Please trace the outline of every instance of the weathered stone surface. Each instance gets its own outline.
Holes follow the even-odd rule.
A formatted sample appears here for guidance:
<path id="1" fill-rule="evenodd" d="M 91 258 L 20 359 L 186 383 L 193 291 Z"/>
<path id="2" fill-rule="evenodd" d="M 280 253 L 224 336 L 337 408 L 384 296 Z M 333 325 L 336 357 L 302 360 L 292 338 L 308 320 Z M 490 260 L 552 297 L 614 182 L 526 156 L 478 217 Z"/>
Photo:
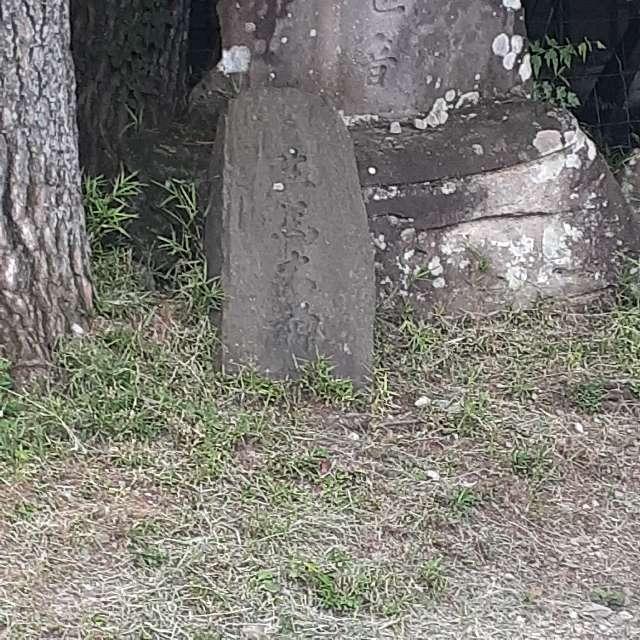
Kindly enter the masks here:
<path id="1" fill-rule="evenodd" d="M 615 281 L 620 250 L 638 248 L 640 228 L 626 205 L 621 190 L 592 143 L 569 114 L 532 104 L 490 104 L 459 114 L 438 131 L 388 135 L 388 126 L 355 131 L 357 159 L 377 255 L 377 270 L 381 296 L 396 291 L 426 313 L 440 306 L 451 312 L 487 312 L 507 307 L 527 307 L 542 297 L 578 299 L 603 291 Z M 453 152 L 442 145 L 447 138 L 456 141 Z M 440 154 L 439 160 L 430 164 L 427 160 Z M 474 152 L 474 145 L 481 145 L 483 153 Z M 411 178 L 403 182 L 403 173 Z"/>
<path id="2" fill-rule="evenodd" d="M 343 122 L 321 97 L 308 95 L 295 89 L 263 89 L 247 91 L 231 103 L 221 125 L 213 167 L 222 166 L 214 180 L 206 233 L 210 274 L 220 274 L 226 297 L 221 317 L 222 362 L 228 371 L 249 365 L 274 378 L 296 377 L 298 365 L 324 355 L 332 360 L 337 375 L 363 384 L 371 363 L 375 298 L 373 260 L 352 143 Z"/>
<path id="3" fill-rule="evenodd" d="M 560 112 L 550 110 L 548 105 L 529 101 L 515 101 L 504 105 L 467 108 L 453 114 L 445 127 L 418 131 L 411 123 L 404 123 L 400 133 L 391 133 L 389 124 L 382 122 L 373 126 L 355 126 L 351 131 L 359 164 L 360 184 L 368 186 L 419 183 L 488 172 L 538 159 L 540 152 L 526 132 L 541 130 L 550 130 L 570 126 L 570 121 Z M 543 135 L 537 145 L 543 149 L 556 144 L 554 140 L 545 141 Z"/>
<path id="4" fill-rule="evenodd" d="M 624 167 L 620 171 L 617 176 L 626 199 L 633 211 L 640 216 L 640 149 L 635 149 L 629 156 L 625 163 Z"/>
<path id="5" fill-rule="evenodd" d="M 223 55 L 220 67 L 229 73 L 247 73 L 252 86 L 296 86 L 313 93 L 323 93 L 348 116 L 370 114 L 400 117 L 415 114 L 426 114 L 428 125 L 442 124 L 452 109 L 479 98 L 500 95 L 529 80 L 531 73 L 530 61 L 524 49 L 524 14 L 520 0 L 335 0 L 272 0 L 254 1 L 220 0 L 218 7 L 223 39 Z"/>

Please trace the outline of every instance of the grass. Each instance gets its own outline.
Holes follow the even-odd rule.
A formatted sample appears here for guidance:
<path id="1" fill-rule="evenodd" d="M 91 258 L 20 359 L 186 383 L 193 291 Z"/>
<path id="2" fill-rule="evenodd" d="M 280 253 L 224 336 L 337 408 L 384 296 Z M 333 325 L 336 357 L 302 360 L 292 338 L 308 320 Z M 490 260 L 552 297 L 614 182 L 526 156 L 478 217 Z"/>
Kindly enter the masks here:
<path id="1" fill-rule="evenodd" d="M 479 496 L 471 489 L 467 487 L 461 487 L 456 489 L 455 489 L 449 499 L 449 506 L 452 513 L 458 516 L 466 516 L 470 514 L 472 510 L 481 500 Z"/>
<path id="2" fill-rule="evenodd" d="M 554 467 L 551 445 L 525 441 L 518 446 L 514 447 L 511 453 L 511 462 L 514 473 L 537 481 L 542 482 L 548 478 Z"/>
<path id="3" fill-rule="evenodd" d="M 591 380 L 593 381 L 582 382 L 574 384 L 570 390 L 570 395 L 577 408 L 586 413 L 593 414 L 599 413 L 602 409 L 603 403 L 606 397 L 606 391 L 602 381 L 598 380 Z"/>
<path id="4" fill-rule="evenodd" d="M 621 609 L 626 603 L 626 596 L 624 591 L 619 590 L 606 587 L 597 587 L 591 594 L 592 601 L 612 609 Z"/>
<path id="5" fill-rule="evenodd" d="M 434 598 L 438 597 L 446 591 L 447 585 L 447 579 L 444 570 L 442 558 L 437 557 L 425 561 L 420 568 L 419 573 L 419 578 L 420 582 Z"/>
<path id="6" fill-rule="evenodd" d="M 363 607 L 371 598 L 371 593 L 375 588 L 375 578 L 370 572 L 352 567 L 349 559 L 335 554 L 331 554 L 322 564 L 310 561 L 303 561 L 295 564 L 290 573 L 290 577 L 294 580 L 298 580 L 307 588 L 319 607 L 339 613 L 356 610 Z"/>
<path id="7" fill-rule="evenodd" d="M 426 324 L 408 309 L 399 317 L 380 315 L 372 387 L 363 392 L 334 377 L 328 361 L 311 362 L 295 384 L 270 381 L 249 370 L 229 377 L 214 367 L 215 331 L 206 319 L 174 294 L 148 289 L 138 265 L 126 248 L 112 248 L 95 254 L 99 313 L 89 334 L 59 344 L 56 355 L 61 381 L 39 396 L 14 393 L 6 364 L 0 365 L 0 635 L 7 638 L 314 638 L 501 638 L 602 637 L 604 624 L 612 637 L 634 638 L 640 611 L 636 587 L 640 566 L 640 447 L 637 434 L 640 357 L 640 307 L 625 285 L 616 307 L 579 314 L 545 308 L 493 316 L 475 323 L 438 316 Z M 591 618 L 594 604 L 608 609 L 607 618 Z"/>

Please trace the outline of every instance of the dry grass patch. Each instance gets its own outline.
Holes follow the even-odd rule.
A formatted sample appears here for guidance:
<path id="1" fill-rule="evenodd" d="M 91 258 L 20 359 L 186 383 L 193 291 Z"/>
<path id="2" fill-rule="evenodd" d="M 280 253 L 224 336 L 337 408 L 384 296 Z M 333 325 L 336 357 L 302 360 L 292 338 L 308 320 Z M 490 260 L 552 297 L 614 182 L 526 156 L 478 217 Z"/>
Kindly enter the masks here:
<path id="1" fill-rule="evenodd" d="M 118 271 L 102 288 L 102 319 L 91 336 L 62 345 L 57 356 L 65 380 L 42 396 L 18 396 L 3 379 L 0 451 L 0 628 L 5 638 L 178 638 L 206 640 L 233 638 L 528 638 L 632 638 L 640 632 L 637 584 L 640 573 L 640 439 L 637 432 L 640 313 L 632 304 L 578 315 L 547 310 L 497 316 L 475 323 L 437 318 L 422 324 L 407 310 L 400 319 L 381 318 L 374 383 L 367 397 L 332 376 L 327 362 L 314 363 L 297 385 L 268 382 L 251 372 L 224 378 L 213 369 L 214 334 L 206 322 L 186 318 L 180 308 L 135 287 L 135 273 Z M 129 264 L 119 252 L 116 265 Z"/>

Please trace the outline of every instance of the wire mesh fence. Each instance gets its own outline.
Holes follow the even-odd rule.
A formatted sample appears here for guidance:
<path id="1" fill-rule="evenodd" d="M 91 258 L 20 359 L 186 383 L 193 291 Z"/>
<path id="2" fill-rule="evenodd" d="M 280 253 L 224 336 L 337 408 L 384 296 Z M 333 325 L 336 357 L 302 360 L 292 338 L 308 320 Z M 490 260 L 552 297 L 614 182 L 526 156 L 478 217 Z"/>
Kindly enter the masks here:
<path id="1" fill-rule="evenodd" d="M 605 48 L 593 47 L 585 61 L 579 60 L 567 71 L 566 78 L 580 103 L 572 110 L 598 141 L 613 149 L 627 149 L 640 146 L 640 0 L 525 0 L 528 33 L 531 40 L 545 41 L 548 36 L 560 43 L 601 42 Z"/>

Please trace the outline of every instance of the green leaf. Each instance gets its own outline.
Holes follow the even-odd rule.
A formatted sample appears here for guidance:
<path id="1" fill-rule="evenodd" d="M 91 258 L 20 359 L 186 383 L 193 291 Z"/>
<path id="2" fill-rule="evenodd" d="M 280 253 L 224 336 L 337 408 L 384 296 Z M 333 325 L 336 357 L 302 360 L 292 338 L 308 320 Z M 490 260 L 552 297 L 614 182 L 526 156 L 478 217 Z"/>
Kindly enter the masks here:
<path id="1" fill-rule="evenodd" d="M 531 57 L 531 62 L 534 78 L 538 78 L 539 76 L 542 65 L 542 58 L 536 55 Z"/>
<path id="2" fill-rule="evenodd" d="M 574 108 L 581 106 L 581 102 L 577 95 L 573 92 L 569 92 L 567 96 L 567 102 L 569 107 Z"/>
<path id="3" fill-rule="evenodd" d="M 549 49 L 545 54 L 545 61 L 549 67 L 551 67 L 556 75 L 557 75 L 559 63 L 557 50 L 553 49 Z"/>

